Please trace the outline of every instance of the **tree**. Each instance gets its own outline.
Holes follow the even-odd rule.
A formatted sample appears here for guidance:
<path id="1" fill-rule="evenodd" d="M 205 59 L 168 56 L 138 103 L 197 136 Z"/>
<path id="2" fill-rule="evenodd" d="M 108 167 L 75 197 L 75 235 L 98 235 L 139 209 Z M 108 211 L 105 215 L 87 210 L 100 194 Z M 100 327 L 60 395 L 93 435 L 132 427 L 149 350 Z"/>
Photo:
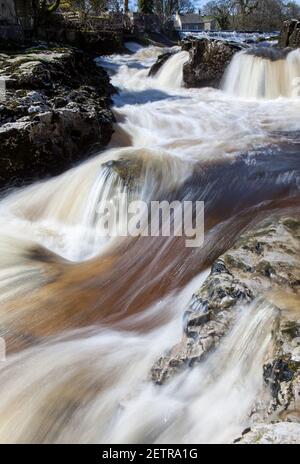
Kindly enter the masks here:
<path id="1" fill-rule="evenodd" d="M 231 25 L 232 2 L 231 0 L 221 0 L 217 1 L 211 1 L 205 5 L 202 12 L 206 15 L 211 16 L 216 19 L 221 29 L 224 30 L 230 29 Z"/>
<path id="2" fill-rule="evenodd" d="M 285 15 L 286 19 L 290 19 L 295 18 L 295 19 L 300 18 L 300 5 L 298 4 L 294 1 L 291 1 L 284 5 L 284 17 Z"/>
<path id="3" fill-rule="evenodd" d="M 141 12 L 143 14 L 153 14 L 154 10 L 153 0 L 139 0 L 138 2 L 139 12 Z"/>
<path id="4" fill-rule="evenodd" d="M 260 0 L 260 1 L 256 9 L 244 19 L 244 25 L 246 29 L 251 30 L 258 30 L 268 32 L 278 30 L 281 28 L 284 19 L 283 12 L 283 4 L 282 0 Z"/>
<path id="5" fill-rule="evenodd" d="M 154 12 L 160 16 L 163 20 L 167 20 L 169 18 L 177 12 L 183 13 L 194 12 L 194 4 L 192 0 L 153 0 Z"/>

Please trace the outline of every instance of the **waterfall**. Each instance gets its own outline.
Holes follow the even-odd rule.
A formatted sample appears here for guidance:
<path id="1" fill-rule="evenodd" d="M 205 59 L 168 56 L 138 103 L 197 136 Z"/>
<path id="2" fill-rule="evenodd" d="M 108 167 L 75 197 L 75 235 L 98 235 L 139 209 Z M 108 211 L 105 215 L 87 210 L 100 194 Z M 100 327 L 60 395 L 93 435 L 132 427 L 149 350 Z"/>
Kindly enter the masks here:
<path id="1" fill-rule="evenodd" d="M 297 49 L 289 52 L 276 52 L 271 49 L 259 49 L 256 51 L 243 51 L 235 55 L 225 75 L 223 83 L 223 88 L 227 93 L 240 98 L 269 99 L 275 99 L 279 97 L 295 97 L 300 96 L 300 50 Z"/>
<path id="2" fill-rule="evenodd" d="M 272 91 L 272 97 L 287 93 L 288 83 L 292 81 L 290 93 L 296 95 L 300 51 L 290 52 L 279 60 L 243 53 L 236 56 L 229 69 L 225 84 L 226 92 L 215 89 L 189 89 L 182 85 L 183 66 L 189 58 L 188 52 L 175 53 L 162 67 L 156 76 L 148 78 L 149 70 L 162 50 L 156 47 L 142 48 L 130 43 L 131 54 L 102 57 L 100 63 L 110 71 L 113 85 L 119 89 L 114 96 L 115 133 L 109 147 L 78 166 L 59 176 L 8 193 L 0 200 L 0 333 L 7 343 L 7 362 L 0 365 L 0 442 L 37 443 L 167 443 L 232 442 L 249 424 L 249 413 L 263 389 L 262 367 L 268 348 L 272 346 L 272 328 L 277 315 L 273 307 L 257 301 L 238 310 L 232 315 L 232 328 L 205 360 L 194 368 L 180 373 L 163 386 L 154 385 L 149 379 L 154 362 L 183 336 L 183 316 L 191 300 L 209 275 L 211 264 L 235 243 L 242 231 L 286 203 L 291 209 L 299 197 L 299 143 L 293 139 L 300 128 L 300 98 L 266 100 L 266 80 L 276 80 L 270 69 L 274 69 L 285 84 Z M 186 248 L 184 237 L 130 236 L 102 237 L 98 209 L 100 202 L 117 202 L 125 189 L 133 200 L 152 201 L 205 201 L 205 245 L 195 249 Z M 124 225 L 125 206 L 119 202 L 118 223 Z M 283 67 L 289 69 L 289 80 L 280 76 Z M 265 97 L 254 102 L 236 96 Z M 264 85 L 254 84 L 254 73 L 257 81 L 264 79 Z M 141 219 L 148 219 L 147 211 Z"/>
<path id="3" fill-rule="evenodd" d="M 168 59 L 163 65 L 155 77 L 160 86 L 168 88 L 179 88 L 183 86 L 183 67 L 185 63 L 189 60 L 189 52 L 183 51 L 175 54 Z"/>

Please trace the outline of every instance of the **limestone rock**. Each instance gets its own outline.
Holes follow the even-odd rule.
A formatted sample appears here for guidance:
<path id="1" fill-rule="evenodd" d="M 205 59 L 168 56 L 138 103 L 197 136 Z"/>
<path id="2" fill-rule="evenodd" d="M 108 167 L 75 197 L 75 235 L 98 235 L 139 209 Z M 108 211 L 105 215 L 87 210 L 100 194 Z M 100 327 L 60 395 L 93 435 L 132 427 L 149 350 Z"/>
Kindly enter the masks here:
<path id="1" fill-rule="evenodd" d="M 184 82 L 187 87 L 213 87 L 218 88 L 227 66 L 228 66 L 234 54 L 246 46 L 235 43 L 225 42 L 219 40 L 207 39 L 203 39 L 193 39 L 189 41 L 184 41 L 182 47 L 184 51 L 189 51 L 190 55 L 190 60 L 184 65 L 183 72 L 183 78 Z"/>
<path id="2" fill-rule="evenodd" d="M 113 131 L 113 115 L 110 109 L 111 95 L 114 90 L 105 71 L 94 64 L 93 60 L 79 50 L 68 48 L 59 49 L 32 49 L 22 53 L 0 56 L 0 76 L 6 80 L 6 98 L 0 102 L 0 187 L 15 184 L 21 184 L 25 181 L 58 174 L 84 157 L 91 146 L 101 148 L 109 142 Z"/>
<path id="3" fill-rule="evenodd" d="M 158 384 L 163 383 L 181 369 L 192 365 L 202 360 L 207 353 L 217 346 L 222 337 L 226 334 L 234 321 L 236 310 L 241 302 L 247 308 L 247 304 L 256 298 L 268 298 L 269 294 L 279 289 L 295 294 L 300 291 L 300 220 L 292 218 L 281 218 L 263 222 L 255 229 L 244 234 L 232 249 L 227 252 L 213 264 L 210 275 L 199 290 L 192 298 L 191 302 L 184 315 L 184 329 L 181 341 L 160 358 L 153 367 L 151 373 L 153 381 Z M 290 354 L 288 347 L 284 353 L 278 350 L 276 357 L 283 356 L 284 361 L 291 365 L 291 356 L 298 360 L 298 350 Z M 278 371 L 274 363 L 268 368 L 271 373 Z M 289 376 L 288 371 L 284 368 L 283 375 Z M 298 368 L 298 364 L 293 361 L 293 368 Z M 300 338 L 297 331 L 295 339 Z M 281 376 L 276 383 L 281 382 Z M 276 385 L 276 396 L 278 389 Z"/>
<path id="4" fill-rule="evenodd" d="M 251 430 L 244 434 L 240 439 L 236 440 L 236 443 L 243 444 L 300 444 L 300 423 L 282 423 L 270 424 L 258 424 L 251 428 Z"/>

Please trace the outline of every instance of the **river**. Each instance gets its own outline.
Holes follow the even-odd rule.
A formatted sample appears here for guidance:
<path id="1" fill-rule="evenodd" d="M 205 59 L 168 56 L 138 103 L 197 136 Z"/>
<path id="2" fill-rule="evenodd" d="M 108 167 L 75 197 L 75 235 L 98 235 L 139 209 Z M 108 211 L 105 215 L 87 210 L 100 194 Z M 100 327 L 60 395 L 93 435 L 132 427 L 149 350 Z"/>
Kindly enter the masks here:
<path id="1" fill-rule="evenodd" d="M 232 245 L 242 232 L 274 211 L 291 211 L 299 205 L 300 172 L 299 161 L 300 133 L 300 103 L 297 78 L 300 74 L 299 50 L 274 63 L 263 56 L 236 55 L 224 79 L 221 89 L 188 89 L 183 86 L 182 70 L 189 53 L 180 51 L 170 58 L 153 78 L 148 77 L 149 69 L 162 51 L 156 47 L 143 48 L 130 42 L 128 54 L 99 58 L 98 62 L 111 72 L 112 83 L 120 90 L 114 97 L 115 133 L 108 149 L 60 176 L 7 194 L 0 202 L 0 319 L 1 333 L 7 343 L 7 361 L 0 365 L 0 442 L 28 443 L 230 443 L 249 425 L 249 413 L 257 395 L 263 388 L 262 364 L 270 344 L 275 314 L 270 306 L 255 304 L 246 312 L 241 311 L 233 329 L 207 361 L 173 379 L 165 386 L 154 385 L 150 378 L 151 367 L 158 357 L 181 338 L 182 316 L 193 294 L 208 276 L 211 263 Z M 201 248 L 187 248 L 183 237 L 105 237 L 101 234 L 97 208 L 101 200 L 115 200 L 123 189 L 136 200 L 205 201 L 205 241 Z M 129 170 L 132 189 L 124 185 L 113 168 L 121 160 Z"/>

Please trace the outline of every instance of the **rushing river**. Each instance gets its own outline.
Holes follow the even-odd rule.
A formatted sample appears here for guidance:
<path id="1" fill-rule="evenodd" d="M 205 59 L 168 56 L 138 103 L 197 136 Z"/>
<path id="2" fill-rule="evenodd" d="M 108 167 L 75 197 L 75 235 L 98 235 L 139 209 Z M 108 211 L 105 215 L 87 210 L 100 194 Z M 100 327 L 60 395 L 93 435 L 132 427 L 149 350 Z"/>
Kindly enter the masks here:
<path id="1" fill-rule="evenodd" d="M 275 315 L 270 307 L 258 305 L 240 313 L 233 330 L 206 362 L 178 376 L 163 387 L 151 383 L 149 372 L 156 359 L 180 339 L 182 331 L 182 315 L 192 296 L 206 278 L 211 262 L 231 246 L 243 230 L 274 211 L 291 210 L 299 204 L 300 175 L 299 160 L 300 138 L 300 101 L 298 90 L 300 71 L 299 51 L 273 63 L 262 56 L 236 55 L 224 79 L 222 90 L 183 88 L 182 70 L 189 53 L 180 51 L 170 58 L 153 78 L 148 77 L 148 70 L 162 50 L 155 47 L 142 48 L 134 44 L 127 44 L 132 53 L 98 59 L 112 74 L 112 82 L 120 91 L 114 96 L 115 132 L 109 148 L 81 165 L 58 177 L 8 194 L 0 202 L 0 269 L 1 333 L 7 344 L 7 361 L 0 366 L 0 442 L 65 443 L 190 443 L 231 442 L 249 425 L 249 413 L 257 395 L 263 389 L 262 364 L 270 344 Z M 134 165 L 137 159 L 142 165 L 142 182 L 134 178 L 135 187 L 131 195 L 142 200 L 200 200 L 205 202 L 205 242 L 202 248 L 186 248 L 183 237 L 101 237 L 96 209 L 100 200 L 115 199 L 121 190 L 121 180 L 110 166 L 120 158 Z"/>

